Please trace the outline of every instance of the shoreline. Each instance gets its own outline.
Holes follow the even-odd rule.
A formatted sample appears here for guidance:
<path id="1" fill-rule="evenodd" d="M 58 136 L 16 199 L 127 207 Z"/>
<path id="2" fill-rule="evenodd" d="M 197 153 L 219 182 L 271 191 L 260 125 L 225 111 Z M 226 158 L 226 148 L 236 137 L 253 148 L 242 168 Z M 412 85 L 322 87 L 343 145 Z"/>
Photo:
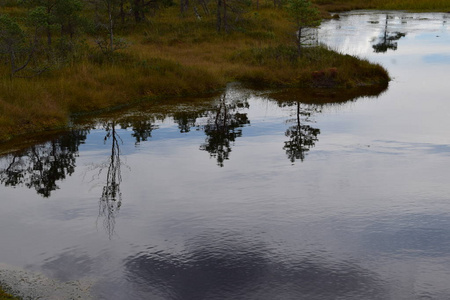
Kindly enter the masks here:
<path id="1" fill-rule="evenodd" d="M 71 119 L 81 117 L 95 117 L 110 112 L 118 111 L 132 107 L 141 103 L 155 102 L 155 105 L 159 105 L 158 101 L 164 101 L 165 99 L 176 98 L 185 99 L 198 97 L 201 98 L 210 97 L 224 90 L 225 87 L 212 91 L 208 91 L 203 94 L 176 96 L 162 96 L 136 100 L 114 106 L 107 107 L 89 111 L 84 111 L 70 114 L 69 118 L 65 125 L 60 125 L 52 127 L 36 128 L 33 130 L 24 130 L 24 132 L 17 132 L 14 134 L 10 133 L 7 139 L 0 139 L 0 155 L 9 152 L 11 149 L 15 149 L 15 145 L 20 145 L 20 148 L 33 144 L 48 137 L 71 129 Z M 346 87 L 338 87 L 320 86 L 300 88 L 300 89 L 307 90 L 313 93 L 325 90 L 334 95 L 344 95 L 351 94 L 356 98 L 360 96 L 365 96 L 365 93 L 358 94 L 358 91 L 365 88 L 384 91 L 388 88 L 389 82 L 370 84 L 364 84 L 348 88 Z M 298 89 L 298 87 L 288 86 L 277 86 L 274 88 L 286 90 L 293 89 Z M 256 88 L 260 89 L 260 86 L 253 86 Z"/>
<path id="2" fill-rule="evenodd" d="M 93 284 L 92 280 L 83 280 L 63 282 L 49 278 L 43 274 L 29 271 L 0 263 L 0 300 L 41 299 L 53 300 L 64 299 L 93 299 L 90 289 Z M 6 293 L 3 299 L 2 296 L 2 289 Z"/>

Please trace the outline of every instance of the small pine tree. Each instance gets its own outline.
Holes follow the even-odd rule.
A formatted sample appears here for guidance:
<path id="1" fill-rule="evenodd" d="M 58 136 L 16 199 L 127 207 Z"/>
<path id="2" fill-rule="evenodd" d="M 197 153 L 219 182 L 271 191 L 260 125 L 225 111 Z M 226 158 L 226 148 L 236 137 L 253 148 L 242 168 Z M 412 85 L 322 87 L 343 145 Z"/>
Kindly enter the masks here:
<path id="1" fill-rule="evenodd" d="M 298 56 L 302 56 L 302 47 L 304 44 L 305 39 L 307 39 L 307 34 L 305 29 L 310 28 L 316 27 L 320 25 L 320 14 L 318 9 L 312 5 L 312 3 L 308 0 L 288 0 L 287 10 L 290 16 L 291 20 L 295 23 L 297 32 L 296 35 L 296 42 L 297 46 Z"/>

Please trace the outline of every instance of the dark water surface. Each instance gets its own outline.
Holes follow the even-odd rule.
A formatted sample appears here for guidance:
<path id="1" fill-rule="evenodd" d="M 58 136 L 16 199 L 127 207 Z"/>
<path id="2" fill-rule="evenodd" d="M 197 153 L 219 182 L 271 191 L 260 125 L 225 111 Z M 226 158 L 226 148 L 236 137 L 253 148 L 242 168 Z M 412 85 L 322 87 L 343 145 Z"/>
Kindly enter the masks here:
<path id="1" fill-rule="evenodd" d="M 367 96 L 340 95 L 325 91 L 252 91 L 233 84 L 222 94 L 209 99 L 172 100 L 162 105 L 142 105 L 123 112 L 86 120 L 75 120 L 75 129 L 24 150 L 9 153 L 0 158 L 0 263 L 38 273 L 64 283 L 88 282 L 93 299 L 450 299 L 450 35 L 450 14 L 414 14 L 383 12 L 353 12 L 323 24 L 319 32 L 321 41 L 340 51 L 361 56 L 384 65 L 394 79 L 387 91 L 366 89 L 358 91 Z"/>

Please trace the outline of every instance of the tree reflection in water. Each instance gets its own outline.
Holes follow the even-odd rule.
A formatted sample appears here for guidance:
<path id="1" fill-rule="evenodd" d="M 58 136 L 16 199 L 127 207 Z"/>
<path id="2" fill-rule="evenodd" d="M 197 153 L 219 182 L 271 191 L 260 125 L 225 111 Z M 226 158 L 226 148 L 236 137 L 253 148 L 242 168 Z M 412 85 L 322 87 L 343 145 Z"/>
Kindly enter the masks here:
<path id="1" fill-rule="evenodd" d="M 337 91 L 332 89 L 293 89 L 281 90 L 270 93 L 270 98 L 278 102 L 279 107 L 289 107 L 296 106 L 295 113 L 295 118 L 288 119 L 286 123 L 294 123 L 285 132 L 286 137 L 290 139 L 284 142 L 284 149 L 288 158 L 292 163 L 299 159 L 303 161 L 310 149 L 314 147 L 318 139 L 321 130 L 312 126 L 313 121 L 312 118 L 315 114 L 321 113 L 327 107 L 344 105 L 349 102 L 355 101 L 361 97 L 376 98 L 387 89 L 387 85 L 376 86 L 361 87 L 350 89 L 345 89 Z"/>
<path id="2" fill-rule="evenodd" d="M 106 181 L 102 189 L 102 192 L 99 203 L 99 216 L 104 218 L 103 224 L 110 238 L 114 235 L 115 217 L 121 207 L 122 199 L 122 194 L 120 190 L 120 185 L 122 181 L 121 170 L 120 147 L 118 142 L 123 143 L 116 129 L 116 124 L 114 121 L 105 125 L 106 134 L 104 138 L 105 145 L 109 139 L 111 142 L 111 153 L 106 162 L 99 166 L 99 177 L 105 168 L 107 169 L 106 176 Z"/>
<path id="3" fill-rule="evenodd" d="M 176 112 L 172 115 L 174 122 L 178 124 L 178 127 L 180 131 L 180 133 L 186 133 L 190 132 L 191 128 L 195 127 L 196 126 L 196 122 L 198 118 L 207 116 L 206 112 L 200 111 L 179 111 L 181 112 Z"/>
<path id="4" fill-rule="evenodd" d="M 152 116 L 145 116 L 145 118 L 129 117 L 120 119 L 119 124 L 122 129 L 132 128 L 133 133 L 131 135 L 135 140 L 136 145 L 142 143 L 140 142 L 148 141 L 148 139 L 152 137 L 152 132 L 154 129 L 158 129 L 158 125 L 154 125 L 156 119 Z"/>
<path id="5" fill-rule="evenodd" d="M 85 140 L 89 130 L 74 130 L 68 134 L 64 134 L 46 143 L 35 145 L 25 150 L 7 155 L 2 160 L 5 167 L 0 170 L 0 182 L 6 186 L 17 186 L 24 185 L 29 188 L 34 188 L 38 194 L 44 197 L 50 197 L 52 192 L 58 188 L 58 182 L 63 180 L 68 176 L 72 175 L 75 170 L 79 147 Z"/>
<path id="6" fill-rule="evenodd" d="M 120 115 L 119 117 L 108 115 L 102 119 L 94 120 L 84 128 L 103 128 L 107 131 L 102 141 L 109 147 L 106 161 L 99 164 L 95 163 L 87 171 L 94 171 L 93 180 L 98 180 L 102 177 L 100 197 L 98 201 L 99 209 L 97 220 L 103 219 L 103 224 L 110 238 L 114 235 L 115 219 L 122 205 L 121 185 L 122 181 L 122 163 L 120 147 L 122 142 L 118 132 L 121 128 L 125 134 L 131 133 L 135 144 L 139 144 L 150 139 L 154 130 L 159 128 L 157 124 L 171 117 L 177 125 L 181 133 L 188 133 L 193 128 L 204 131 L 206 138 L 200 146 L 200 150 L 209 152 L 210 156 L 215 158 L 218 166 L 223 167 L 225 160 L 229 159 L 235 139 L 242 136 L 243 127 L 251 123 L 245 110 L 249 108 L 249 95 L 239 90 L 230 89 L 218 99 L 218 105 L 209 111 L 209 106 L 187 106 L 187 109 L 179 110 L 171 114 L 163 113 L 151 113 Z M 0 184 L 13 187 L 20 185 L 35 189 L 37 193 L 44 197 L 50 197 L 51 193 L 58 188 L 58 183 L 74 173 L 80 144 L 84 143 L 89 129 L 73 131 L 57 137 L 46 143 L 33 146 L 25 150 L 6 155 L 0 159 Z M 277 101 L 280 106 L 295 106 L 295 117 L 288 120 L 291 124 L 284 133 L 289 140 L 284 142 L 283 148 L 289 160 L 293 163 L 297 160 L 303 161 L 309 151 L 318 141 L 320 130 L 311 125 L 311 117 L 316 113 L 320 113 L 324 105 L 336 105 L 357 99 L 357 96 L 377 97 L 386 87 L 344 90 L 339 93 L 304 89 L 297 90 L 279 91 L 270 94 L 271 101 Z"/>
<path id="7" fill-rule="evenodd" d="M 388 25 L 389 15 L 386 15 L 384 32 L 382 36 L 378 38 L 378 43 L 377 43 L 372 46 L 374 50 L 374 52 L 379 53 L 384 53 L 390 50 L 396 51 L 398 46 L 398 44 L 396 41 L 407 35 L 404 33 L 398 32 L 394 32 L 392 33 L 388 32 Z"/>
<path id="8" fill-rule="evenodd" d="M 294 163 L 296 159 L 304 160 L 307 152 L 313 147 L 318 140 L 317 136 L 320 134 L 320 129 L 311 126 L 307 124 L 302 124 L 301 118 L 304 118 L 303 122 L 311 122 L 310 118 L 313 113 L 320 113 L 321 109 L 315 105 L 300 104 L 297 100 L 296 105 L 296 118 L 294 119 L 288 120 L 288 122 L 295 122 L 295 124 L 287 129 L 285 134 L 289 139 L 289 141 L 285 141 L 284 149 L 290 161 Z"/>
<path id="9" fill-rule="evenodd" d="M 242 127 L 247 124 L 250 124 L 247 114 L 238 112 L 237 109 L 242 108 L 248 108 L 249 104 L 246 100 L 227 103 L 226 94 L 221 96 L 217 110 L 208 113 L 208 118 L 205 125 L 201 126 L 203 129 L 207 137 L 204 144 L 200 145 L 200 149 L 209 152 L 211 157 L 217 158 L 217 166 L 224 167 L 224 161 L 229 159 L 230 152 L 232 151 L 231 147 L 237 137 L 242 137 Z"/>

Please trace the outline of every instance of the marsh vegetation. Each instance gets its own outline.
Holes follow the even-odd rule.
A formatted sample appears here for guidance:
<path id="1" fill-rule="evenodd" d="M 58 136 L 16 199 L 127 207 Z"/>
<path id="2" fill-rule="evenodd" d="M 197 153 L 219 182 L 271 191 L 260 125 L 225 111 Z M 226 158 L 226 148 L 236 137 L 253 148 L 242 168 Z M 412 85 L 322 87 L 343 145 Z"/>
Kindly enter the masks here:
<path id="1" fill-rule="evenodd" d="M 299 56 L 300 45 L 295 33 L 300 25 L 292 21 L 285 7 L 292 7 L 292 3 L 273 2 L 230 1 L 226 2 L 200 1 L 178 3 L 167 0 L 141 1 L 86 1 L 72 0 L 32 1 L 4 0 L 0 10 L 0 54 L 3 62 L 0 66 L 0 142 L 25 133 L 65 127 L 71 114 L 106 109 L 143 100 L 172 96 L 197 95 L 223 88 L 227 82 L 240 81 L 267 87 L 284 86 L 306 86 L 349 87 L 371 84 L 387 84 L 389 77 L 386 71 L 378 65 L 321 47 L 306 48 Z M 302 25 L 310 27 L 319 24 L 317 17 Z M 327 8 L 327 4 L 318 1 L 319 7 Z"/>

